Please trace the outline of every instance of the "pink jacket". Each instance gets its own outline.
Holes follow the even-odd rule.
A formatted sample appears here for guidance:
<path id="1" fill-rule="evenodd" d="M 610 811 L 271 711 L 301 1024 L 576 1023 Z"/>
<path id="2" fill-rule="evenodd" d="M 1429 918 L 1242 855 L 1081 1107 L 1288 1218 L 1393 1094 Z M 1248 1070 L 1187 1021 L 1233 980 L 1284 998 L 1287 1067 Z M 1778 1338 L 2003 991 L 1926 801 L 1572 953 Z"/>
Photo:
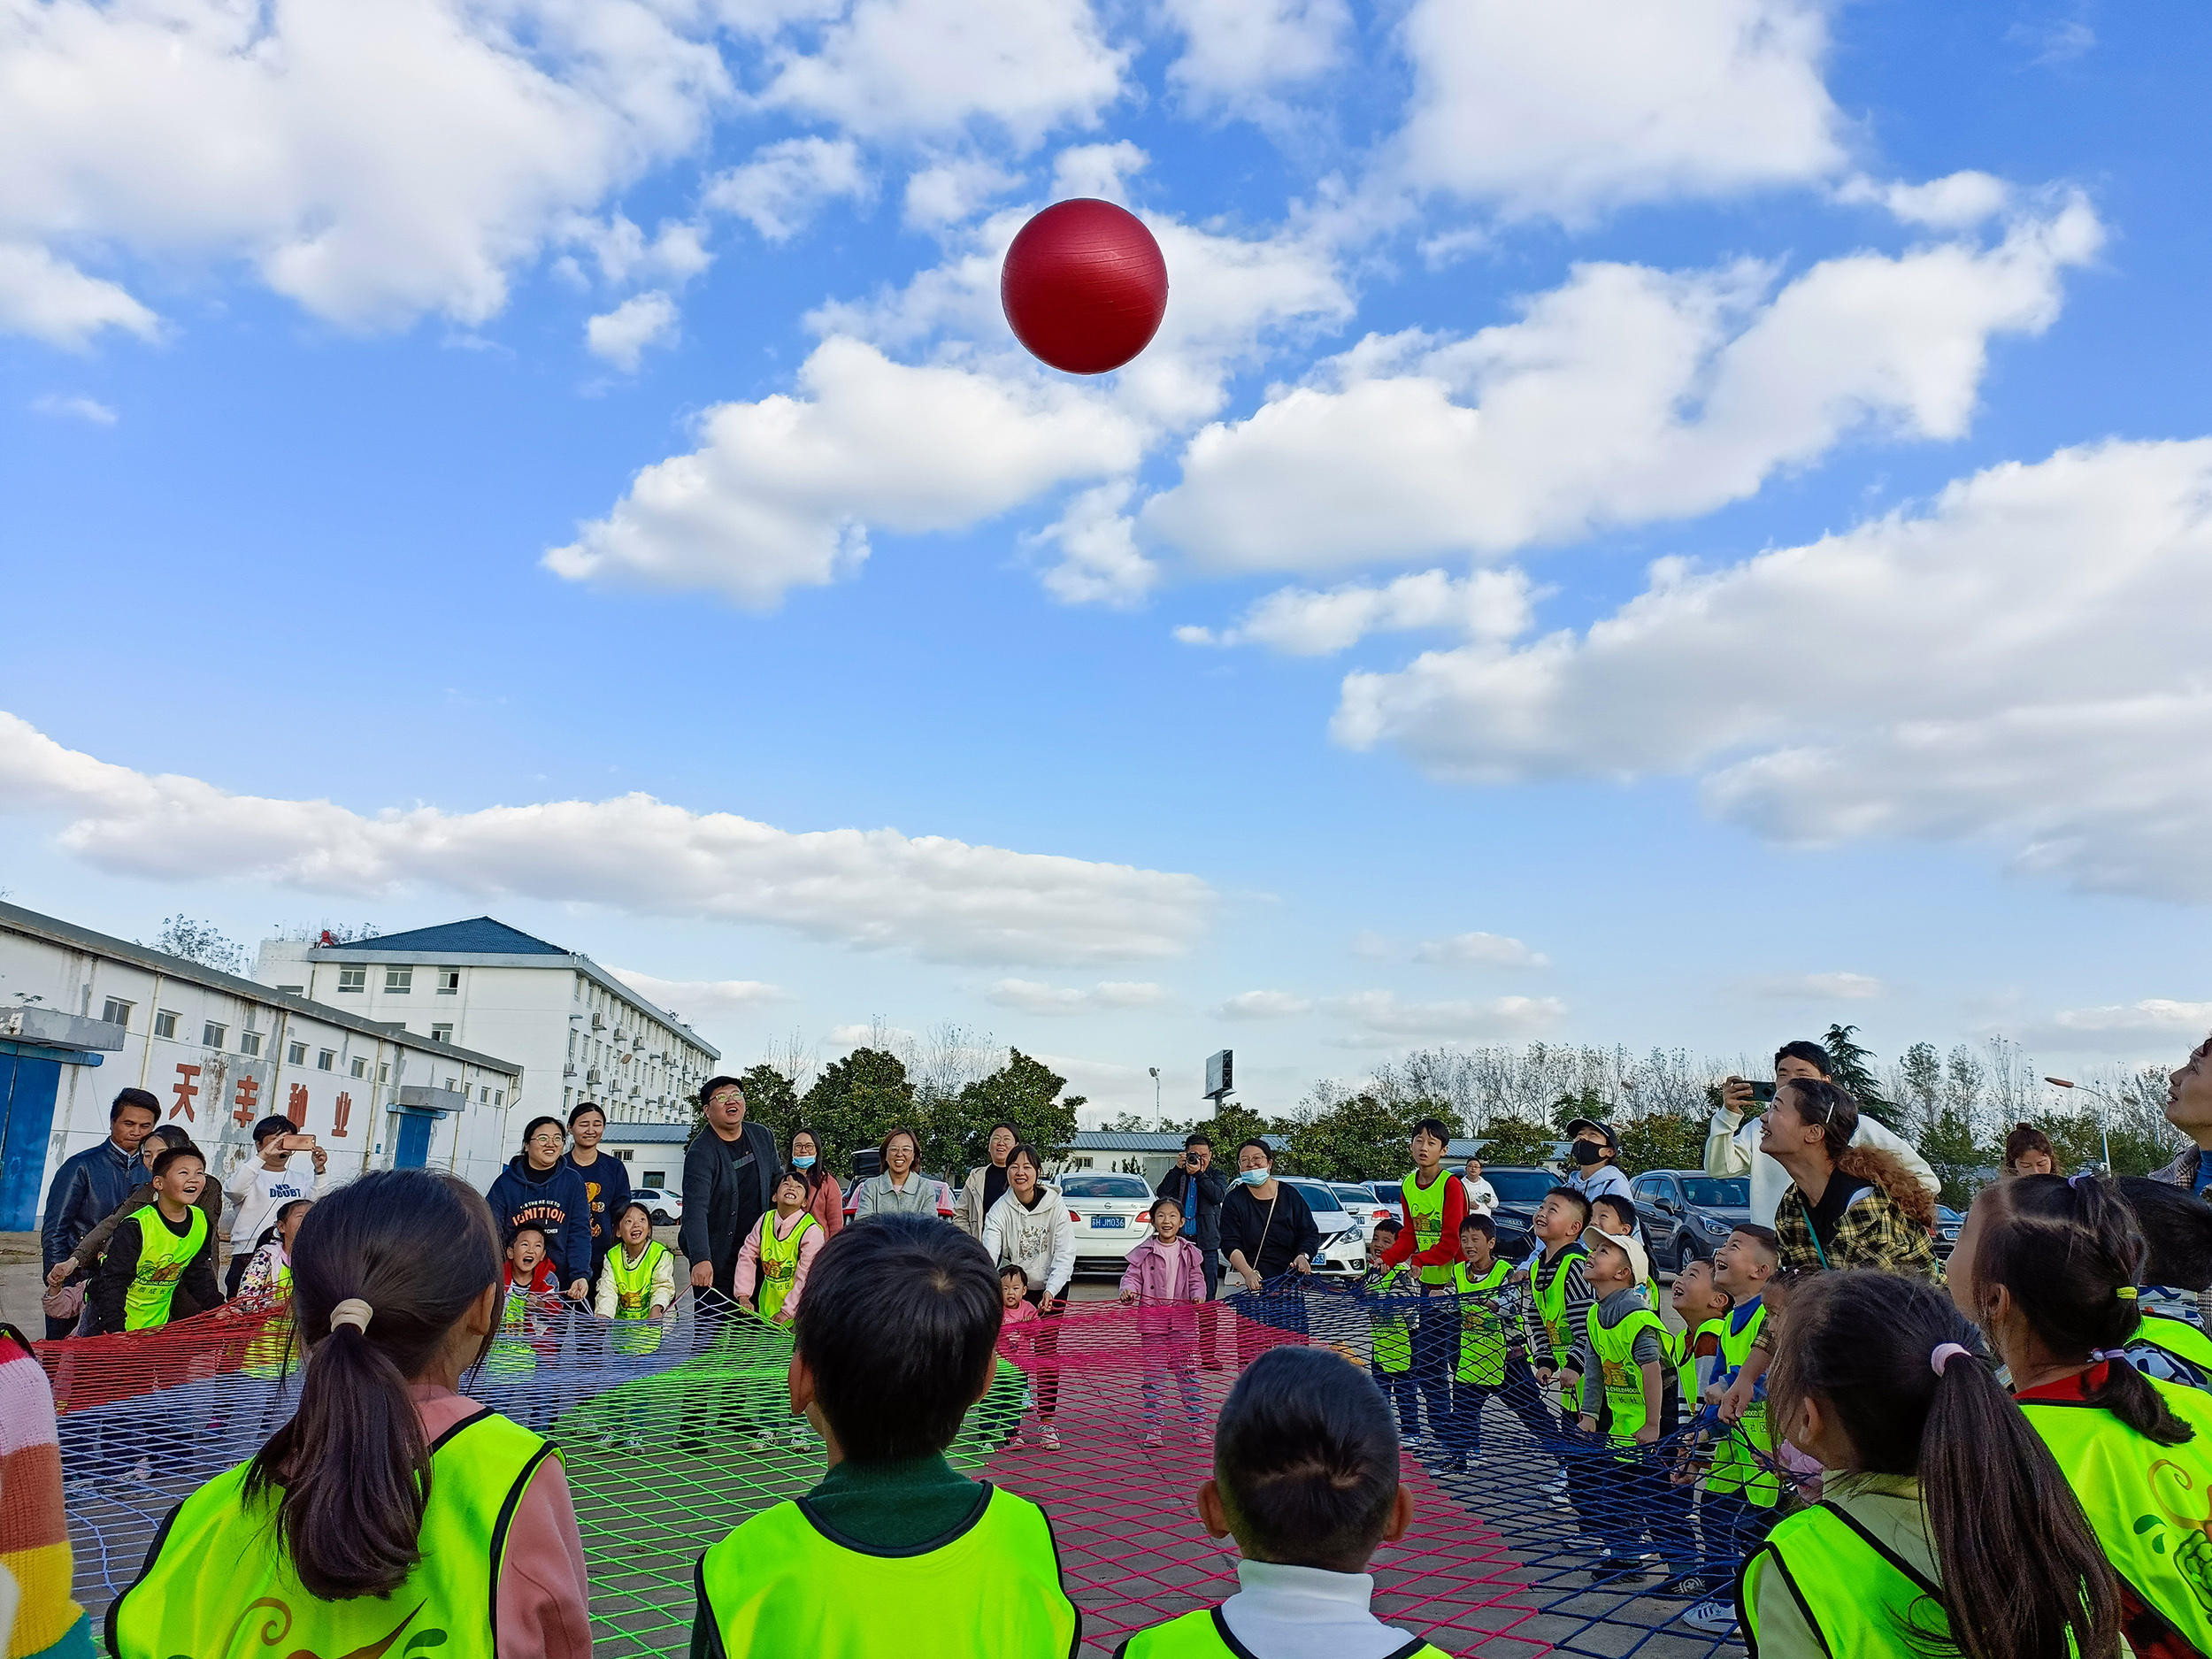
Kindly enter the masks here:
<path id="1" fill-rule="evenodd" d="M 1180 1236 L 1164 1248 L 1156 1237 L 1146 1239 L 1129 1252 L 1119 1290 L 1125 1295 L 1133 1293 L 1139 1300 L 1141 1330 L 1180 1330 L 1191 1324 L 1190 1305 L 1206 1299 L 1202 1256 L 1197 1244 Z M 1174 1263 L 1174 1290 L 1171 1296 L 1169 1290 L 1171 1263 Z"/>
<path id="2" fill-rule="evenodd" d="M 835 1235 L 845 1224 L 844 1194 L 834 1175 L 826 1173 L 821 1185 L 811 1191 L 809 1210 L 815 1217 L 824 1240 Z"/>
<path id="3" fill-rule="evenodd" d="M 1027 1328 L 1037 1324 L 1041 1317 L 1037 1307 L 1025 1300 L 1003 1312 L 999 1348 L 1007 1357 L 1018 1364 L 1022 1363 L 1023 1351 L 1036 1333 Z"/>

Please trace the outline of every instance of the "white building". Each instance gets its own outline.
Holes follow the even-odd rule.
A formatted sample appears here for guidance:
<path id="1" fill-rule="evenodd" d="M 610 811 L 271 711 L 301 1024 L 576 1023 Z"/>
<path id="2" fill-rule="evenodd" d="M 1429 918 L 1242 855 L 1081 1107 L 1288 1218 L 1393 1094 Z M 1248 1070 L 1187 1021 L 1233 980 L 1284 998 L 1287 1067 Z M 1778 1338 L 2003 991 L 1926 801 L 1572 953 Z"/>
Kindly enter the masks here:
<path id="1" fill-rule="evenodd" d="M 525 1068 L 526 1114 L 559 1116 L 586 1099 L 601 1102 L 610 1118 L 688 1123 L 696 1090 L 712 1072 L 720 1052 L 581 954 L 568 951 L 487 917 L 349 943 L 267 941 L 260 946 L 255 973 L 261 981 L 429 1039 L 518 1056 Z"/>
<path id="2" fill-rule="evenodd" d="M 124 1087 L 145 1087 L 163 1102 L 163 1121 L 180 1123 L 212 1155 L 219 1176 L 250 1151 L 251 1125 L 266 1115 L 288 1116 L 332 1153 L 327 1179 L 343 1179 L 371 1168 L 425 1165 L 449 1170 L 484 1189 L 509 1154 L 509 1119 L 519 1103 L 524 1071 L 518 1063 L 375 1024 L 362 1011 L 323 1005 L 157 951 L 0 902 L 0 1232 L 36 1228 L 47 1185 L 62 1160 L 106 1137 L 110 1102 Z"/>

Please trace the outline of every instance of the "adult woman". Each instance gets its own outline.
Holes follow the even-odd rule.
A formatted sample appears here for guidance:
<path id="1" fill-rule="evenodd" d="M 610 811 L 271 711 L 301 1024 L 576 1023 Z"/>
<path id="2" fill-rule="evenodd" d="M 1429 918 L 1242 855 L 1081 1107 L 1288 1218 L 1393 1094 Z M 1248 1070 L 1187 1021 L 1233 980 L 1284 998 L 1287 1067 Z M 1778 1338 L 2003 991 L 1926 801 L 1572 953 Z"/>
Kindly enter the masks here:
<path id="1" fill-rule="evenodd" d="M 530 1120 L 524 1132 L 523 1148 L 494 1179 L 488 1199 L 503 1242 L 524 1223 L 538 1227 L 545 1237 L 548 1257 L 567 1296 L 581 1302 L 590 1294 L 592 1258 L 591 1211 L 583 1179 L 562 1156 L 565 1138 L 559 1118 L 541 1116 Z"/>
<path id="2" fill-rule="evenodd" d="M 789 1139 L 787 1166 L 802 1173 L 809 1187 L 808 1211 L 814 1216 L 825 1242 L 843 1226 L 843 1189 L 833 1174 L 827 1169 L 821 1154 L 819 1139 L 812 1130 L 802 1126 L 794 1129 Z"/>
<path id="3" fill-rule="evenodd" d="M 951 1205 L 941 1191 L 942 1184 L 918 1172 L 918 1139 L 911 1130 L 896 1125 L 883 1137 L 879 1148 L 884 1171 L 860 1182 L 856 1194 L 856 1219 L 879 1214 L 913 1214 L 949 1216 Z"/>
<path id="4" fill-rule="evenodd" d="M 597 1151 L 608 1125 L 604 1111 L 597 1103 L 587 1101 L 573 1108 L 567 1121 L 572 1145 L 561 1161 L 577 1172 L 583 1181 L 589 1208 L 592 1282 L 596 1285 L 608 1252 L 614 1244 L 614 1225 L 631 1201 L 633 1188 L 627 1168 L 620 1160 Z"/>
<path id="5" fill-rule="evenodd" d="M 975 1238 L 981 1239 L 986 1218 L 1008 1188 L 1007 1160 L 1021 1137 L 1011 1125 L 1002 1121 L 993 1125 L 987 1142 L 987 1163 L 970 1171 L 955 1217 L 959 1225 Z"/>
<path id="6" fill-rule="evenodd" d="M 2044 1132 L 2023 1122 L 2014 1126 L 2005 1140 L 2002 1172 L 2006 1177 L 2062 1174 L 2052 1141 Z"/>
<path id="7" fill-rule="evenodd" d="M 1789 1173 L 1792 1182 L 1777 1208 L 1775 1225 L 1781 1268 L 1869 1268 L 1940 1282 L 1941 1273 L 1932 1243 L 1932 1199 L 1900 1161 L 1872 1146 L 1851 1144 L 1860 1119 L 1856 1102 L 1846 1090 L 1824 1079 L 1790 1079 L 1778 1085 L 1772 1106 L 1763 1118 L 1763 1150 Z"/>
<path id="8" fill-rule="evenodd" d="M 1303 1341 L 1307 1312 L 1301 1291 L 1264 1291 L 1266 1283 L 1291 1272 L 1310 1274 L 1310 1258 L 1321 1240 L 1310 1208 L 1297 1190 L 1275 1180 L 1273 1151 L 1256 1138 L 1242 1142 L 1237 1153 L 1239 1172 L 1221 1209 L 1221 1242 L 1232 1271 L 1242 1280 L 1243 1294 L 1236 1298 L 1240 1357 L 1248 1362 L 1264 1348 L 1285 1340 L 1260 1329 L 1290 1333 L 1292 1340 Z"/>
<path id="9" fill-rule="evenodd" d="M 1064 1291 L 1072 1276 L 1075 1260 L 1074 1225 L 1060 1193 L 1041 1180 L 1041 1156 L 1034 1146 L 1018 1142 L 1010 1151 L 1005 1163 L 1007 1190 L 985 1217 L 982 1244 L 996 1267 L 1017 1263 L 1024 1270 L 1029 1287 L 1025 1298 L 1038 1308 L 1041 1320 L 1054 1320 L 1064 1308 Z M 1033 1345 L 1039 1361 L 1034 1380 L 1043 1448 L 1056 1450 L 1060 1444 L 1054 1424 L 1058 1390 L 1057 1328 L 1039 1325 Z"/>

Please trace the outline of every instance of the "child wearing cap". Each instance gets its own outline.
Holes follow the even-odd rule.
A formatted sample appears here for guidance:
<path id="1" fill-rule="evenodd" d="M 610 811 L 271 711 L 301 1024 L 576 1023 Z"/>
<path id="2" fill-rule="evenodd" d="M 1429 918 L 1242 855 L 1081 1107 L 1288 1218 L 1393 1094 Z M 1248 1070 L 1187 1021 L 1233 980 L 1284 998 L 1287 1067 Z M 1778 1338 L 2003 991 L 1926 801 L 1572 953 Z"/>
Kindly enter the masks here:
<path id="1" fill-rule="evenodd" d="M 1585 1279 L 1595 1300 L 1566 1369 L 1583 1380 L 1580 1429 L 1601 1440 L 1602 1455 L 1585 1458 L 1574 1503 L 1604 1543 L 1604 1553 L 1592 1573 L 1592 1584 L 1617 1583 L 1642 1574 L 1641 1551 L 1647 1537 L 1662 1554 L 1677 1557 L 1669 1573 L 1687 1570 L 1682 1540 L 1663 1514 L 1665 1475 L 1648 1448 L 1674 1429 L 1672 1373 L 1666 1361 L 1663 1319 L 1646 1304 L 1640 1285 L 1651 1270 L 1641 1245 L 1633 1237 L 1617 1237 L 1593 1226 L 1583 1234 Z"/>

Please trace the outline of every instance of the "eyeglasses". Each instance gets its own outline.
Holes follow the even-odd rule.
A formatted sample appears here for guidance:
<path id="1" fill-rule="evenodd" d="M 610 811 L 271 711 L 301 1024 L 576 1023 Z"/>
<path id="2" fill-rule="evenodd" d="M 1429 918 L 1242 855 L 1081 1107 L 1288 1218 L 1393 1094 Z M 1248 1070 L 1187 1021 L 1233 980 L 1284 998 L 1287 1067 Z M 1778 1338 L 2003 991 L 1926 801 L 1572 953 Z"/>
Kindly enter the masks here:
<path id="1" fill-rule="evenodd" d="M 559 1148 L 563 1143 L 563 1138 L 559 1136 L 551 1136 L 541 1134 L 531 1138 L 527 1143 L 534 1146 Z"/>

